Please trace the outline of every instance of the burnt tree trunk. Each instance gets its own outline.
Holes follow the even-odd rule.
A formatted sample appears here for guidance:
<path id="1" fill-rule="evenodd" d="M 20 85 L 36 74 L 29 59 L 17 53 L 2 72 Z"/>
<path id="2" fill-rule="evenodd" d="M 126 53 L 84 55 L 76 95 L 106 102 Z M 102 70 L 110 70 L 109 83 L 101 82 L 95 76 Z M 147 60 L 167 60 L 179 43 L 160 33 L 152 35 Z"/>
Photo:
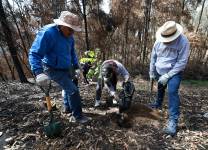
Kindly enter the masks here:
<path id="1" fill-rule="evenodd" d="M 200 14 L 199 21 L 196 29 L 196 33 L 197 33 L 201 22 L 202 14 L 204 9 L 205 1 L 207 0 L 204 0 L 202 4 L 202 8 Z"/>
<path id="2" fill-rule="evenodd" d="M 3 0 L 0 0 L 0 20 L 4 34 L 6 42 L 7 42 L 9 49 L 9 51 L 11 54 L 12 59 L 18 74 L 19 78 L 21 82 L 28 82 L 26 77 L 25 76 L 25 75 L 20 62 L 18 59 L 17 53 L 17 49 L 14 45 L 14 41 L 11 35 L 12 35 L 12 33 L 8 25 L 8 22 L 3 8 L 2 1 Z"/>
<path id="3" fill-rule="evenodd" d="M 13 70 L 12 72 L 12 68 L 10 64 L 5 51 L 3 47 L 0 45 L 1 48 L 5 59 L 11 73 L 12 79 L 15 80 L 15 76 Z"/>
<path id="4" fill-rule="evenodd" d="M 145 0 L 145 5 L 144 16 L 145 14 L 144 19 L 144 23 L 143 38 L 143 51 L 142 49 L 143 56 L 142 63 L 145 64 L 146 52 L 147 47 L 148 33 L 149 28 L 150 16 L 151 8 L 152 0 Z"/>
<path id="5" fill-rule="evenodd" d="M 83 14 L 85 29 L 85 33 L 86 47 L 87 49 L 85 50 L 89 51 L 90 49 L 89 43 L 88 32 L 87 18 L 86 15 L 86 1 L 84 0 L 82 0 L 83 10 Z"/>

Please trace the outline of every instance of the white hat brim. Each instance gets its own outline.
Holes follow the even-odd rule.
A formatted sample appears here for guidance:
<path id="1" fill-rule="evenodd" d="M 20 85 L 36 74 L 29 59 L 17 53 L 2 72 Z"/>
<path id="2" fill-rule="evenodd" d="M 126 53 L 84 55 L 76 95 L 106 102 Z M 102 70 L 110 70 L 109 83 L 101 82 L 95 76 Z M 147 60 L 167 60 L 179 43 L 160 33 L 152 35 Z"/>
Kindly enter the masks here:
<path id="1" fill-rule="evenodd" d="M 167 43 L 172 41 L 176 39 L 176 38 L 180 36 L 183 31 L 183 28 L 180 24 L 176 23 L 176 27 L 177 29 L 176 33 L 168 37 L 164 37 L 161 35 L 162 29 L 162 27 L 160 27 L 156 33 L 156 40 L 160 42 L 167 42 Z"/>
<path id="2" fill-rule="evenodd" d="M 74 26 L 70 24 L 68 24 L 59 19 L 55 19 L 53 20 L 55 24 L 59 25 L 66 26 L 73 29 L 73 30 L 78 32 L 82 31 L 82 28 L 78 27 L 79 26 Z"/>

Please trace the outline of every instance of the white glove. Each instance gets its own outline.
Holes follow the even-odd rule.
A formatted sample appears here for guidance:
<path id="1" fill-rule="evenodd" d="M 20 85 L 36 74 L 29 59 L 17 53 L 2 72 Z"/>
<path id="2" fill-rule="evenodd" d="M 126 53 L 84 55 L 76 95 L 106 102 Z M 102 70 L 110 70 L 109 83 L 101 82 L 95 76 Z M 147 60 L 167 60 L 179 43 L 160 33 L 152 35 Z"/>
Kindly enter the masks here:
<path id="1" fill-rule="evenodd" d="M 76 69 L 75 72 L 76 76 L 79 77 L 80 77 L 81 72 L 80 69 Z"/>
<path id="2" fill-rule="evenodd" d="M 75 72 L 75 76 L 78 78 L 82 78 L 81 70 L 80 69 L 76 69 Z"/>
<path id="3" fill-rule="evenodd" d="M 112 96 L 115 102 L 116 101 L 119 99 L 119 98 L 115 91 L 110 91 L 110 96 Z"/>
<path id="4" fill-rule="evenodd" d="M 125 75 L 124 78 L 124 82 L 127 82 L 129 79 L 129 75 Z"/>
<path id="5" fill-rule="evenodd" d="M 116 92 L 114 91 L 110 91 L 110 96 L 111 96 L 115 97 L 116 96 Z"/>
<path id="6" fill-rule="evenodd" d="M 153 73 L 149 73 L 149 75 L 150 79 L 151 79 L 155 80 L 156 78 L 155 74 Z"/>
<path id="7" fill-rule="evenodd" d="M 50 79 L 49 78 L 46 74 L 42 73 L 40 75 L 39 73 L 36 77 L 36 83 L 41 86 L 48 86 L 50 83 Z"/>
<path id="8" fill-rule="evenodd" d="M 170 77 L 168 74 L 166 74 L 162 75 L 159 79 L 158 82 L 164 85 L 166 85 Z"/>

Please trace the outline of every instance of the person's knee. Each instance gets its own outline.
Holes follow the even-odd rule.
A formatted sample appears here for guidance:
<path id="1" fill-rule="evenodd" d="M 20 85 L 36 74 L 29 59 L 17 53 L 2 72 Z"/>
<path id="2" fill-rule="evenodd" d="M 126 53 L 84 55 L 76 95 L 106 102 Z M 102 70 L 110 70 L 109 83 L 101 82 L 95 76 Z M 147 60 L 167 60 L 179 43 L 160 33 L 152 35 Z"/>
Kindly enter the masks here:
<path id="1" fill-rule="evenodd" d="M 178 93 L 178 89 L 174 88 L 169 88 L 168 90 L 168 94 L 171 95 L 177 95 Z"/>

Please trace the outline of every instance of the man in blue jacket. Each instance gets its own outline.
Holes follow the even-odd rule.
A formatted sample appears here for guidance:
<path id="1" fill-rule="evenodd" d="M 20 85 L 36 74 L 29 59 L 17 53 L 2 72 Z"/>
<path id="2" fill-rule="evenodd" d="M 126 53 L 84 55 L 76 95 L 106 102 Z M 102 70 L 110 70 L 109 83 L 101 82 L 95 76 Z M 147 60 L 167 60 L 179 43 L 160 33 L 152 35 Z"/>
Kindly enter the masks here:
<path id="1" fill-rule="evenodd" d="M 65 107 L 69 107 L 72 110 L 73 120 L 80 123 L 84 123 L 89 120 L 87 117 L 83 116 L 81 102 L 81 98 L 78 90 L 76 86 L 72 81 L 71 77 L 69 75 L 70 70 L 73 66 L 75 69 L 79 69 L 78 62 L 74 46 L 75 44 L 73 35 L 74 31 L 81 31 L 80 22 L 78 16 L 72 13 L 67 11 L 63 11 L 58 19 L 54 19 L 54 24 L 50 24 L 45 26 L 38 32 L 30 50 L 29 55 L 29 62 L 31 66 L 32 71 L 36 77 L 36 81 L 39 85 L 43 86 L 47 84 L 49 80 L 53 80 L 59 84 L 66 92 L 68 96 L 68 103 L 64 103 Z"/>
<path id="2" fill-rule="evenodd" d="M 161 109 L 166 87 L 168 87 L 168 97 L 169 105 L 168 103 L 169 115 L 169 120 L 167 126 L 164 130 L 164 132 L 172 136 L 176 134 L 177 130 L 177 125 L 180 113 L 179 110 L 180 101 L 179 97 L 178 92 L 182 77 L 183 70 L 184 70 L 188 61 L 190 44 L 188 40 L 184 34 L 182 34 L 183 30 L 182 26 L 174 21 L 167 21 L 163 26 L 159 28 L 156 34 L 156 41 L 153 47 L 151 56 L 150 69 L 149 76 L 150 74 L 150 79 L 154 79 L 158 80 L 158 89 L 156 102 L 150 105 L 153 108 L 157 108 Z"/>

